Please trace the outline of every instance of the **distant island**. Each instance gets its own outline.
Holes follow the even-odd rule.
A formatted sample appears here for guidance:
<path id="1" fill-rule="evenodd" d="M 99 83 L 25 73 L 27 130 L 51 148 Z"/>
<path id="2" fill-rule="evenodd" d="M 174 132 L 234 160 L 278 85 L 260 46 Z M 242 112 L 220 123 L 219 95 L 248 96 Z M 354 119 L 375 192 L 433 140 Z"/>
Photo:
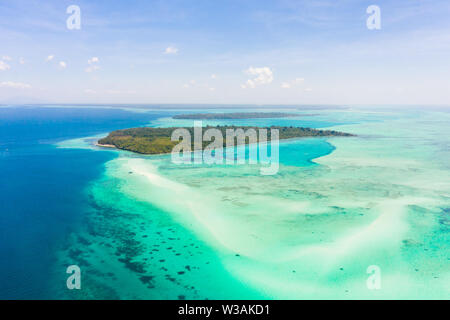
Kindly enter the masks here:
<path id="1" fill-rule="evenodd" d="M 176 115 L 171 118 L 176 119 L 202 120 L 217 120 L 240 119 L 245 119 L 268 118 L 280 118 L 291 117 L 310 116 L 314 116 L 314 114 L 296 114 L 292 113 L 270 112 L 249 112 L 247 113 L 208 113 L 186 114 Z"/>
<path id="2" fill-rule="evenodd" d="M 176 129 L 181 129 L 176 127 L 166 128 L 138 127 L 140 128 L 132 128 L 113 131 L 106 137 L 99 140 L 97 145 L 101 147 L 110 147 L 142 154 L 164 154 L 171 153 L 173 147 L 179 143 L 179 141 L 171 141 L 172 132 Z M 262 127 L 257 127 L 247 126 L 243 127 L 231 126 L 206 126 L 201 129 L 206 130 L 212 128 L 220 130 L 223 136 L 226 137 L 226 129 L 242 129 L 246 132 L 249 128 L 257 131 L 261 129 L 267 129 L 267 140 L 270 141 L 270 137 L 271 129 L 279 129 L 279 140 L 287 139 L 307 137 L 342 136 L 348 137 L 355 135 L 332 130 L 322 130 L 299 127 L 284 127 L 280 126 Z M 194 127 L 185 127 L 182 129 L 187 129 L 193 138 L 194 135 Z M 203 148 L 212 142 L 204 142 L 202 146 Z M 247 138 L 245 144 L 249 143 Z M 192 144 L 192 150 L 194 150 L 193 142 Z M 225 148 L 225 138 L 223 144 Z"/>

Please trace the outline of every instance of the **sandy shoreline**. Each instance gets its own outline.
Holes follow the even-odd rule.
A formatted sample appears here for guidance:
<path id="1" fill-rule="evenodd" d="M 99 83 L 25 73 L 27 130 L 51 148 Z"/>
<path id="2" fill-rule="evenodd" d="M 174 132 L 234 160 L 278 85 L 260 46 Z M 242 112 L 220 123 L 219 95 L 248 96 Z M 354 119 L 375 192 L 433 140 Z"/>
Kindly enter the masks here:
<path id="1" fill-rule="evenodd" d="M 148 154 L 140 153 L 128 150 L 121 149 L 116 147 L 115 145 L 105 144 L 100 144 L 97 142 L 93 144 L 96 146 L 102 148 L 114 149 L 118 151 L 129 152 L 133 154 L 135 154 L 143 156 L 158 156 L 169 155 L 172 153 L 170 152 L 166 153 Z"/>
<path id="2" fill-rule="evenodd" d="M 94 145 L 98 147 L 111 148 L 119 149 L 114 145 L 106 144 L 99 144 L 97 141 Z"/>

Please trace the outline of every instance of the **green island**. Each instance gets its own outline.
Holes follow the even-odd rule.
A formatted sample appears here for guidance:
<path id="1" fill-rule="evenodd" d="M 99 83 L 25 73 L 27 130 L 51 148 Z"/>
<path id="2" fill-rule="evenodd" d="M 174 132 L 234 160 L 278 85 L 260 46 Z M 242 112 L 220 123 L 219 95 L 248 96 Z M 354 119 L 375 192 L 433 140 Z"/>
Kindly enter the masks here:
<path id="1" fill-rule="evenodd" d="M 250 112 L 246 113 L 204 113 L 188 114 L 184 114 L 176 115 L 171 118 L 176 119 L 202 120 L 217 120 L 240 119 L 246 119 L 269 118 L 280 118 L 291 117 L 310 116 L 314 116 L 314 114 L 296 114 L 292 113 L 270 112 Z"/>
<path id="2" fill-rule="evenodd" d="M 142 154 L 163 154 L 170 153 L 175 145 L 180 141 L 171 141 L 172 132 L 177 129 L 185 129 L 189 131 L 191 137 L 194 137 L 194 127 L 174 128 L 176 127 L 166 128 L 140 127 L 138 128 L 132 128 L 113 131 L 106 137 L 99 140 L 97 145 L 101 147 L 110 147 Z M 271 140 L 271 129 L 279 129 L 279 140 L 308 137 L 343 136 L 345 137 L 354 136 L 354 135 L 347 133 L 331 130 L 322 130 L 299 127 L 286 127 L 280 126 L 262 127 L 242 126 L 244 127 L 232 126 L 206 126 L 201 129 L 204 131 L 212 128 L 217 129 L 221 132 L 223 139 L 223 145 L 225 148 L 226 140 L 226 130 L 229 129 L 235 130 L 240 129 L 246 131 L 253 128 L 257 132 L 262 129 L 267 129 L 267 141 Z M 202 148 L 210 144 L 212 141 L 202 141 Z M 245 144 L 249 143 L 248 137 L 245 137 Z M 193 140 L 190 147 L 194 150 Z M 235 146 L 239 143 L 235 137 Z"/>

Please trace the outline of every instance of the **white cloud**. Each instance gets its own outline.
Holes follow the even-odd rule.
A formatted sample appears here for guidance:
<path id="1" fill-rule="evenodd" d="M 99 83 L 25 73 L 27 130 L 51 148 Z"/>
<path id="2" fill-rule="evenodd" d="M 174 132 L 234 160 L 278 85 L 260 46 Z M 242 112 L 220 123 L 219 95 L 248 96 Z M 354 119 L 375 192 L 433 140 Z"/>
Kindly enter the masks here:
<path id="1" fill-rule="evenodd" d="M 25 65 L 25 61 L 23 57 L 19 58 L 19 63 L 23 65 L 24 63 Z"/>
<path id="2" fill-rule="evenodd" d="M 5 62 L 0 60 L 0 71 L 4 71 L 10 69 L 10 66 L 6 63 Z"/>
<path id="3" fill-rule="evenodd" d="M 99 58 L 97 57 L 93 57 L 90 59 L 88 59 L 88 64 L 90 64 L 90 65 L 94 63 L 98 63 L 99 62 Z"/>
<path id="4" fill-rule="evenodd" d="M 164 53 L 167 54 L 176 54 L 178 52 L 178 48 L 170 46 L 166 48 Z"/>
<path id="5" fill-rule="evenodd" d="M 26 89 L 31 88 L 31 85 L 24 83 L 19 82 L 5 81 L 0 83 L 0 87 L 11 88 L 22 89 Z"/>
<path id="6" fill-rule="evenodd" d="M 89 59 L 88 60 L 88 64 L 91 65 L 84 70 L 89 73 L 100 69 L 100 67 L 96 64 L 99 62 L 99 58 L 97 57 L 93 57 Z"/>
<path id="7" fill-rule="evenodd" d="M 47 62 L 53 60 L 55 56 L 53 55 L 49 55 L 46 59 Z"/>
<path id="8" fill-rule="evenodd" d="M 304 78 L 297 78 L 289 82 L 283 82 L 281 85 L 281 87 L 285 89 L 289 89 L 295 86 L 300 85 L 304 82 Z"/>
<path id="9" fill-rule="evenodd" d="M 314 90 L 311 88 L 306 88 L 305 90 L 306 92 L 310 92 Z"/>
<path id="10" fill-rule="evenodd" d="M 83 91 L 87 94 L 94 94 L 97 92 L 94 90 L 90 89 L 86 89 Z"/>
<path id="11" fill-rule="evenodd" d="M 217 79 L 217 75 L 216 74 L 212 74 L 211 77 L 211 79 Z"/>
<path id="12" fill-rule="evenodd" d="M 251 67 L 244 71 L 244 72 L 250 76 L 255 76 L 251 79 L 248 79 L 246 83 L 240 86 L 243 88 L 254 88 L 258 85 L 262 85 L 269 84 L 273 81 L 273 74 L 272 70 L 268 67 L 264 67 L 258 68 Z"/>
<path id="13" fill-rule="evenodd" d="M 66 62 L 62 61 L 60 61 L 59 64 L 60 68 L 64 69 L 64 68 L 68 67 L 67 66 Z"/>
<path id="14" fill-rule="evenodd" d="M 242 88 L 244 89 L 249 87 L 251 88 L 255 88 L 256 86 L 255 82 L 249 79 L 245 84 L 241 85 L 241 89 Z"/>
<path id="15" fill-rule="evenodd" d="M 9 56 L 4 56 L 3 55 L 2 60 L 8 61 L 11 61 L 13 59 Z"/>

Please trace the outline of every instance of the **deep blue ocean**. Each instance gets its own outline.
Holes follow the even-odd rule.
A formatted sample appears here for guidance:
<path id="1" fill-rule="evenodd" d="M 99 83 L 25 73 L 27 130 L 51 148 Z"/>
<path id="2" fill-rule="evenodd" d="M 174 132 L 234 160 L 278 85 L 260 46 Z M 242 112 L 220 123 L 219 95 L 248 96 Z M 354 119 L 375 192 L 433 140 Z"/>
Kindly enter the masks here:
<path id="1" fill-rule="evenodd" d="M 47 289 L 55 249 L 76 226 L 81 220 L 86 209 L 86 195 L 82 192 L 87 183 L 97 177 L 102 171 L 102 165 L 116 155 L 110 152 L 102 152 L 80 149 L 59 149 L 54 146 L 56 142 L 73 138 L 90 136 L 117 129 L 143 125 L 162 115 L 155 113 L 137 113 L 111 109 L 22 107 L 0 108 L 0 299 L 40 299 L 51 298 Z"/>

